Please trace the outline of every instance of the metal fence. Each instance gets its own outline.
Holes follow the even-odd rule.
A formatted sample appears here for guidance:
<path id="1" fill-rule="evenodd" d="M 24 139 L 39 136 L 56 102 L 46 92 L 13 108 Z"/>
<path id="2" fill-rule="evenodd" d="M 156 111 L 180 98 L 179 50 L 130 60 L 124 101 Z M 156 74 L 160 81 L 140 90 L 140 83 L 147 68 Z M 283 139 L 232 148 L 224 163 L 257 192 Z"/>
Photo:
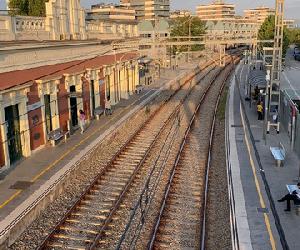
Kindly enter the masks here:
<path id="1" fill-rule="evenodd" d="M 298 93 L 293 93 L 296 91 L 285 90 L 281 92 L 281 99 L 280 118 L 281 126 L 287 133 L 289 137 L 292 149 L 293 149 L 299 158 L 300 158 L 300 115 L 298 103 L 300 102 Z"/>
<path id="2" fill-rule="evenodd" d="M 300 158 L 300 116 L 299 111 L 297 111 L 296 118 L 295 136 L 294 149 L 298 157 Z"/>
<path id="3" fill-rule="evenodd" d="M 280 116 L 280 120 L 282 128 L 287 132 L 290 137 L 291 135 L 291 101 L 289 97 L 285 91 L 281 91 L 281 97 Z"/>

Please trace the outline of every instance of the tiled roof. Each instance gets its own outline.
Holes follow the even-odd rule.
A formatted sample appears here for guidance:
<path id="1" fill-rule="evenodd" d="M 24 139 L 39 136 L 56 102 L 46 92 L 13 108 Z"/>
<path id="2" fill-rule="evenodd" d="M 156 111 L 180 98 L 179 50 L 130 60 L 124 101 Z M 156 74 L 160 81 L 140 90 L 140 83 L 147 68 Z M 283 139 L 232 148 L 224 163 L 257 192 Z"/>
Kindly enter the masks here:
<path id="1" fill-rule="evenodd" d="M 37 80 L 44 80 L 56 78 L 65 74 L 76 74 L 77 72 L 81 72 L 88 68 L 99 68 L 103 65 L 107 65 L 115 63 L 115 58 L 118 62 L 122 56 L 122 61 L 124 61 L 138 57 L 136 53 L 127 53 L 124 57 L 123 55 L 125 54 L 121 53 L 116 55 L 111 55 L 99 56 L 91 59 L 83 60 L 78 60 L 70 62 L 53 65 L 48 65 L 30 69 L 22 70 L 0 73 L 0 91 L 15 87 L 24 84 Z"/>

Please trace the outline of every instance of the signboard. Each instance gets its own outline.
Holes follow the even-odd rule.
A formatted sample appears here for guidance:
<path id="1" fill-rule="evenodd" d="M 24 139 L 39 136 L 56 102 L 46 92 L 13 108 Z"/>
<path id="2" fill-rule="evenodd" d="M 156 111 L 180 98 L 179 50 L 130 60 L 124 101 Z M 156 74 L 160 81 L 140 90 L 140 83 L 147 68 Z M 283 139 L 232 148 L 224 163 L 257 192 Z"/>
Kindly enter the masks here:
<path id="1" fill-rule="evenodd" d="M 69 98 L 82 98 L 82 93 L 80 92 L 72 92 L 68 93 Z"/>
<path id="2" fill-rule="evenodd" d="M 40 101 L 38 102 L 37 102 L 33 104 L 27 106 L 27 112 L 29 112 L 37 109 L 41 107 L 42 107 L 42 105 Z"/>

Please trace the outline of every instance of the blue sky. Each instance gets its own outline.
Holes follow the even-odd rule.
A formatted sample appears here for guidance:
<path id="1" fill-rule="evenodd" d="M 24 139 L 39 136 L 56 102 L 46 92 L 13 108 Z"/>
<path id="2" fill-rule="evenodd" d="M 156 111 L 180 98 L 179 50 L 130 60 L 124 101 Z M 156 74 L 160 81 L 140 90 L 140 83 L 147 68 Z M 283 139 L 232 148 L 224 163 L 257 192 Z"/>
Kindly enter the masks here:
<path id="1" fill-rule="evenodd" d="M 252 1 L 246 0 L 226 0 L 226 2 L 231 3 L 236 3 L 237 14 L 243 14 L 242 10 L 246 8 L 250 8 L 263 5 L 271 7 L 274 7 L 275 3 L 275 0 L 250 0 Z M 195 6 L 199 4 L 212 2 L 212 0 L 185 0 L 187 1 L 181 0 L 171 0 L 171 9 L 189 9 L 195 12 Z M 286 18 L 300 19 L 299 12 L 300 14 L 300 0 L 286 0 L 285 8 L 286 14 Z M 108 3 L 112 2 L 117 3 L 120 1 L 116 0 L 81 0 L 82 5 L 87 8 L 92 4 L 103 2 Z M 3 9 L 5 5 L 5 0 L 0 0 L 0 9 Z"/>

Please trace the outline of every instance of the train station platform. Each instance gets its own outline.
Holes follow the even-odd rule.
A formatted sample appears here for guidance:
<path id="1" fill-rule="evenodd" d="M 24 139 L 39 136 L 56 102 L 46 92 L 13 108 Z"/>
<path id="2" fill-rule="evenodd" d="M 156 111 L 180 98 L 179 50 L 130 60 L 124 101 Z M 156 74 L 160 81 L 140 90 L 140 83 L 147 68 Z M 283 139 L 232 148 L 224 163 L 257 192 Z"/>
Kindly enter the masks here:
<path id="1" fill-rule="evenodd" d="M 28 158 L 23 159 L 8 170 L 0 173 L 0 250 L 1 248 L 2 240 L 19 218 L 23 216 L 26 211 L 36 205 L 37 200 L 40 196 L 64 177 L 80 160 L 86 154 L 94 147 L 100 143 L 105 137 L 111 134 L 127 120 L 134 116 L 138 110 L 142 108 L 163 90 L 172 81 L 176 78 L 179 79 L 192 71 L 198 65 L 194 63 L 188 63 L 175 70 L 168 69 L 163 71 L 160 78 L 156 80 L 153 84 L 145 87 L 141 94 L 134 94 L 127 100 L 121 100 L 117 105 L 113 106 L 113 116 L 103 116 L 98 120 L 93 120 L 82 135 L 78 129 L 66 142 L 62 142 L 58 145 L 54 147 L 48 146 L 36 152 Z"/>
<path id="2" fill-rule="evenodd" d="M 233 221 L 234 228 L 237 232 L 235 241 L 240 247 L 240 249 L 255 249 L 259 250 L 270 249 L 300 249 L 299 230 L 300 232 L 300 217 L 296 213 L 293 201 L 291 212 L 283 211 L 286 207 L 286 203 L 280 203 L 276 201 L 288 193 L 286 186 L 288 184 L 297 184 L 299 173 L 299 161 L 295 153 L 291 150 L 289 137 L 283 129 L 278 135 L 275 130 L 271 130 L 265 141 L 263 135 L 263 122 L 257 119 L 256 105 L 250 106 L 249 102 L 245 100 L 245 85 L 249 65 L 245 65 L 241 63 L 236 70 L 236 75 L 232 81 L 228 103 L 227 128 L 228 135 L 227 138 L 229 175 L 232 181 L 230 186 L 232 191 L 233 213 L 234 218 Z M 286 150 L 286 158 L 282 167 L 277 167 L 276 161 L 271 154 L 270 147 L 278 146 L 280 141 Z"/>

